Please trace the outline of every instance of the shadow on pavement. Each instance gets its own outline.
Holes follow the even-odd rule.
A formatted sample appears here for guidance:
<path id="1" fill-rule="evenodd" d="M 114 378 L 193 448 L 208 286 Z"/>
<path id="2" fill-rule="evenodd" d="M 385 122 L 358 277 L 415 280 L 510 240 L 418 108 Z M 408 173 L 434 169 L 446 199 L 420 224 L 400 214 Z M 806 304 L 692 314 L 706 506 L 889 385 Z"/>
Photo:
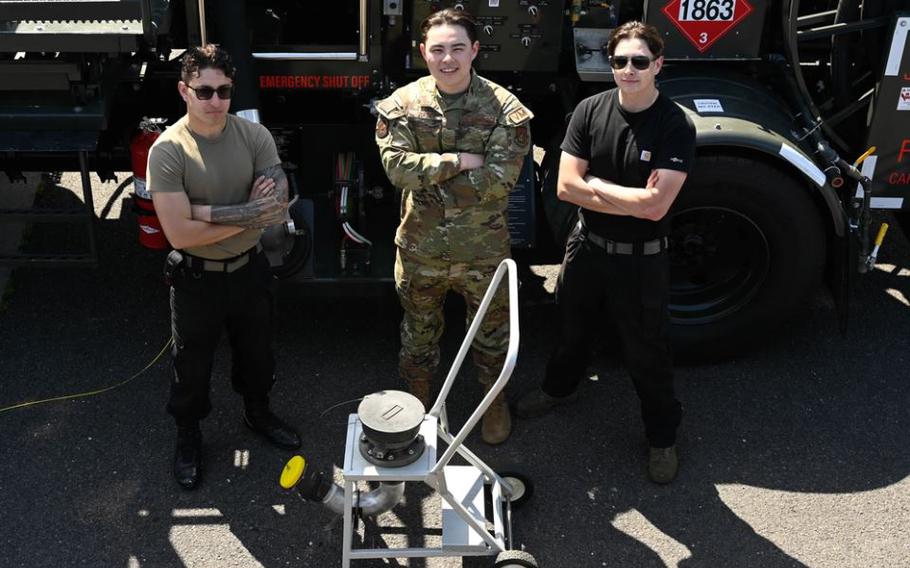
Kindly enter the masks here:
<path id="1" fill-rule="evenodd" d="M 847 494 L 889 487 L 910 475 L 904 434 L 909 430 L 906 331 L 910 326 L 906 241 L 879 260 L 896 268 L 877 271 L 859 282 L 849 336 L 837 336 L 833 310 L 821 301 L 767 346 L 743 359 L 678 370 L 679 391 L 685 406 L 681 475 L 671 487 L 658 487 L 645 480 L 645 450 L 634 393 L 621 364 L 599 359 L 578 403 L 536 420 L 517 422 L 510 442 L 490 449 L 473 433 L 467 445 L 497 469 L 520 469 L 535 482 L 535 497 L 514 515 L 516 536 L 543 566 L 560 568 L 612 566 L 767 567 L 804 565 L 791 551 L 801 546 L 776 533 L 792 505 L 782 494 Z M 339 566 L 342 528 L 328 511 L 279 490 L 276 479 L 289 454 L 265 446 L 240 423 L 241 400 L 230 391 L 228 352 L 221 346 L 213 378 L 213 413 L 204 423 L 206 469 L 202 487 L 192 492 L 181 491 L 169 476 L 174 432 L 164 408 L 170 373 L 167 356 L 126 386 L 105 394 L 0 413 L 0 505 L 6 529 L 0 535 L 4 566 L 88 565 L 95 566 Z M 164 253 L 139 249 L 133 215 L 123 206 L 124 215 L 97 223 L 101 262 L 96 270 L 18 269 L 14 274 L 16 292 L 0 319 L 0 406 L 103 387 L 130 377 L 154 358 L 169 337 L 167 290 L 160 279 Z M 400 388 L 396 373 L 398 309 L 394 297 L 330 301 L 308 298 L 305 288 L 283 289 L 275 344 L 280 378 L 273 395 L 275 410 L 301 430 L 306 458 L 320 467 L 338 466 L 343 458 L 346 416 L 357 403 L 330 406 L 385 388 Z M 550 350 L 553 306 L 541 305 L 523 312 L 521 353 L 510 391 L 514 394 L 536 385 Z M 408 487 L 407 502 L 384 518 L 402 526 L 392 538 L 421 533 L 420 526 L 434 522 L 418 505 L 432 499 L 427 488 Z M 468 371 L 450 396 L 450 418 L 458 426 L 480 400 L 481 388 Z M 451 361 L 464 330 L 457 306 L 451 308 L 443 361 Z M 461 560 L 436 561 L 354 562 L 355 566 L 461 566 Z M 366 529 L 367 542 L 387 546 L 374 521 Z M 492 559 L 469 559 L 463 566 L 492 566 Z"/>

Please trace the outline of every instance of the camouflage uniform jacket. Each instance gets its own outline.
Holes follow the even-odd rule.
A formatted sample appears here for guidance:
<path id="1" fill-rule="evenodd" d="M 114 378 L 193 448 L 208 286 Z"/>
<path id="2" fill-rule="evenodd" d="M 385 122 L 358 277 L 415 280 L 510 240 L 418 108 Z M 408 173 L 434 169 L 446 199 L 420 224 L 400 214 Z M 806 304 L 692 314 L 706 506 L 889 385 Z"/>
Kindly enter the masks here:
<path id="1" fill-rule="evenodd" d="M 507 220 L 508 197 L 515 184 L 531 145 L 529 123 L 533 115 L 517 98 L 504 88 L 473 73 L 472 80 L 466 93 L 450 106 L 437 89 L 432 76 L 426 76 L 399 89 L 377 104 L 379 116 L 376 128 L 376 138 L 383 166 L 391 182 L 402 190 L 401 219 L 395 238 L 396 245 L 418 256 L 458 262 L 508 257 L 510 244 Z M 459 172 L 457 152 L 481 154 L 485 159 L 481 168 Z"/>

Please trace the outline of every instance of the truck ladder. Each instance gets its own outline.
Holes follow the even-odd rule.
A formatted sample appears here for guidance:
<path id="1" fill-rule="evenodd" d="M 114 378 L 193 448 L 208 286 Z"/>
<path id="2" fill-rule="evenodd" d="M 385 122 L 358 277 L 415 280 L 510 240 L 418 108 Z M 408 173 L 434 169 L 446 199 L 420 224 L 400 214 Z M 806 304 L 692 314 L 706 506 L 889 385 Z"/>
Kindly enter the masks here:
<path id="1" fill-rule="evenodd" d="M 852 63 L 861 51 L 863 42 L 869 42 L 868 36 L 860 39 L 861 32 L 880 31 L 891 23 L 891 14 L 881 8 L 876 12 L 874 3 L 869 3 L 870 9 L 853 0 L 831 1 L 835 9 L 816 12 L 801 8 L 801 0 L 785 0 L 781 11 L 786 57 L 792 71 L 797 90 L 806 111 L 807 129 L 819 128 L 832 143 L 843 153 L 854 145 L 846 141 L 852 136 L 841 128 L 846 121 L 862 110 L 867 110 L 872 101 L 874 74 L 858 77 Z M 827 90 L 831 95 L 823 100 L 813 96 L 809 89 L 804 75 L 803 64 L 813 65 L 822 56 L 812 50 L 813 46 L 830 55 L 829 59 L 831 82 Z"/>

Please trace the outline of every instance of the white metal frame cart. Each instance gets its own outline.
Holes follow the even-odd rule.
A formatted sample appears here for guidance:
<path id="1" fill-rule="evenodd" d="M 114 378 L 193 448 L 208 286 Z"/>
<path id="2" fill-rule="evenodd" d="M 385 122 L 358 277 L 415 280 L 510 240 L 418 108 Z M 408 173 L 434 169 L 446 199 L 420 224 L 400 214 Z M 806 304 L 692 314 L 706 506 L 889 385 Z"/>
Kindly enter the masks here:
<path id="1" fill-rule="evenodd" d="M 362 559 L 497 556 L 494 567 L 538 567 L 534 558 L 527 552 L 509 549 L 512 541 L 511 519 L 512 501 L 520 499 L 529 487 L 521 477 L 502 477 L 464 445 L 464 441 L 509 380 L 516 364 L 519 344 L 518 291 L 517 269 L 513 260 L 507 258 L 498 267 L 470 326 L 438 396 L 430 411 L 416 421 L 413 430 L 419 431 L 422 453 L 407 465 L 396 467 L 383 467 L 383 453 L 363 450 L 372 428 L 364 426 L 362 401 L 360 413 L 349 415 L 343 473 L 343 489 L 332 484 L 322 501 L 331 507 L 330 500 L 336 501 L 333 509 L 342 509 L 344 517 L 342 567 L 349 568 L 351 561 Z M 388 501 L 380 512 L 395 506 L 403 494 L 404 482 L 423 482 L 434 490 L 442 501 L 442 529 L 441 546 L 422 548 L 353 548 L 356 510 L 377 491 L 365 496 L 356 487 L 358 481 L 379 482 L 381 488 L 394 488 L 378 498 Z M 505 363 L 499 376 L 467 421 L 454 436 L 450 430 L 445 403 L 454 381 L 495 293 L 507 273 L 508 277 L 510 335 Z M 286 483 L 285 478 L 290 462 L 282 476 L 282 486 L 289 489 L 297 483 L 305 466 L 301 457 L 293 480 Z M 492 498 L 491 529 L 485 512 L 485 488 L 487 484 Z M 455 454 L 462 456 L 470 465 L 449 465 Z M 438 440 L 445 442 L 447 448 L 437 460 Z M 391 391 L 396 396 L 414 398 L 405 393 Z M 396 410 L 401 410 L 401 404 L 392 404 Z"/>

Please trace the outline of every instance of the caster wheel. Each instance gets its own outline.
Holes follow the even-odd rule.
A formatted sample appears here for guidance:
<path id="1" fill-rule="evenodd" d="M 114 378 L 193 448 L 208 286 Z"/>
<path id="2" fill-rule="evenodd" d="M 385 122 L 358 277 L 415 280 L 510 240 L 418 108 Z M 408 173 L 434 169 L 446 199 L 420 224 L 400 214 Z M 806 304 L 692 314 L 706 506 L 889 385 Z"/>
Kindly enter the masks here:
<path id="1" fill-rule="evenodd" d="M 528 477 L 522 474 L 512 471 L 497 472 L 512 488 L 513 492 L 510 499 L 512 508 L 519 508 L 527 502 L 533 494 L 533 485 Z"/>
<path id="2" fill-rule="evenodd" d="M 509 550 L 500 553 L 497 557 L 493 568 L 538 568 L 538 563 L 531 554 L 521 550 Z"/>

